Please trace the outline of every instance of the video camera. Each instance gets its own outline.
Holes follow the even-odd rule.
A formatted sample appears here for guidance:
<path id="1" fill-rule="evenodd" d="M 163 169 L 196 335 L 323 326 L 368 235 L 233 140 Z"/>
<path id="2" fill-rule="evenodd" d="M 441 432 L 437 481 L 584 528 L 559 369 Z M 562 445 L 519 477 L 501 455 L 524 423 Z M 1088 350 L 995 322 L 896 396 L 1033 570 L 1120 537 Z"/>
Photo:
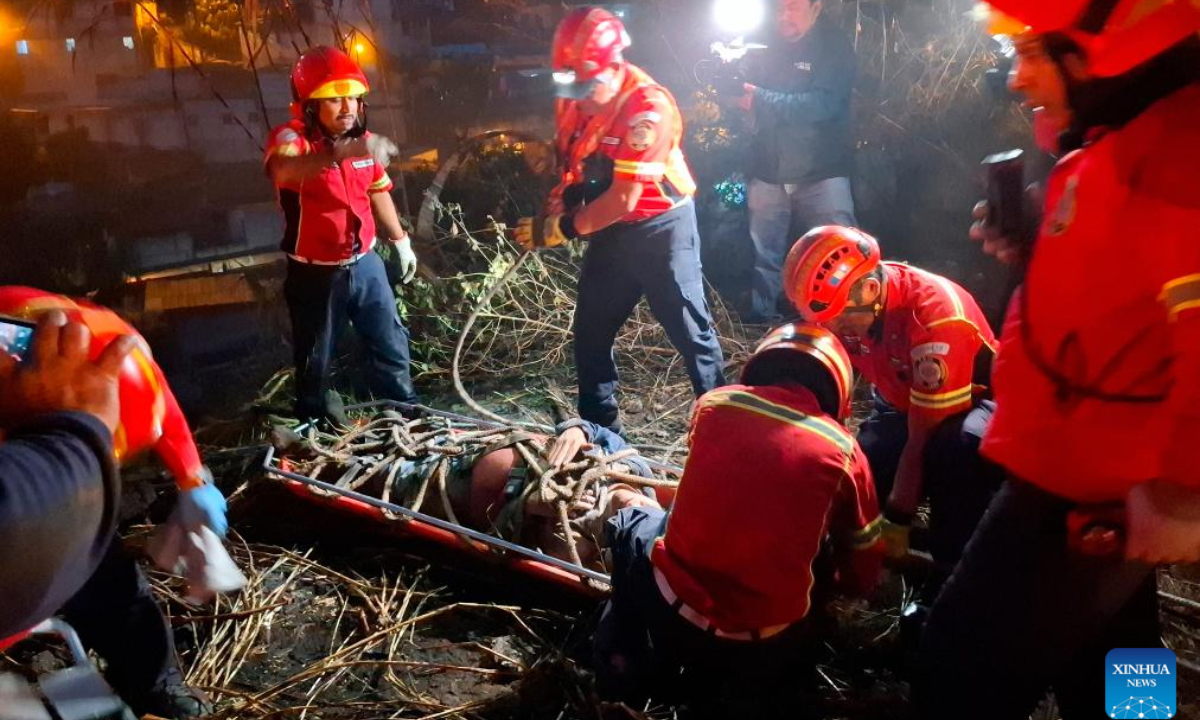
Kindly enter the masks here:
<path id="1" fill-rule="evenodd" d="M 752 50 L 766 49 L 765 45 L 745 42 L 745 35 L 755 30 L 763 23 L 767 12 L 765 0 L 716 0 L 714 4 L 714 19 L 721 35 L 730 40 L 718 40 L 710 45 L 711 53 L 717 61 L 717 66 L 711 77 L 710 82 L 719 97 L 733 98 L 743 96 L 745 81 L 741 74 L 740 61 Z"/>

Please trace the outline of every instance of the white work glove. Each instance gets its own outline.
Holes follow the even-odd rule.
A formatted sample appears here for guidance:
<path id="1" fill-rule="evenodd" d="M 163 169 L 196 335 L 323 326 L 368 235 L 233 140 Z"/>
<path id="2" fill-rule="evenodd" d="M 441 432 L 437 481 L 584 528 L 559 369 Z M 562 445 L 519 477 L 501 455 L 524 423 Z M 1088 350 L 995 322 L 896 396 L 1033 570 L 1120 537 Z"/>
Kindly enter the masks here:
<path id="1" fill-rule="evenodd" d="M 399 270 L 401 284 L 408 284 L 414 279 L 418 268 L 418 259 L 412 247 L 411 239 L 407 235 L 398 241 L 393 243 L 393 250 L 395 257 L 395 261 Z"/>
<path id="2" fill-rule="evenodd" d="M 1200 491 L 1169 482 L 1153 481 L 1135 486 L 1128 494 L 1126 501 L 1127 529 L 1126 558 L 1151 564 L 1193 563 L 1200 560 Z"/>
<path id="3" fill-rule="evenodd" d="M 208 481 L 199 487 L 181 492 L 176 506 L 167 521 L 156 529 L 147 545 L 147 553 L 159 568 L 186 577 L 188 585 L 188 596 L 191 601 L 199 603 L 210 601 L 216 593 L 231 592 L 244 587 L 247 581 L 228 554 L 220 539 L 227 531 L 226 500 L 213 483 L 208 468 L 203 468 Z"/>
<path id="4" fill-rule="evenodd" d="M 397 157 L 400 153 L 398 146 L 386 136 L 371 134 L 366 136 L 367 154 L 374 158 L 379 165 L 386 168 L 396 156 Z"/>

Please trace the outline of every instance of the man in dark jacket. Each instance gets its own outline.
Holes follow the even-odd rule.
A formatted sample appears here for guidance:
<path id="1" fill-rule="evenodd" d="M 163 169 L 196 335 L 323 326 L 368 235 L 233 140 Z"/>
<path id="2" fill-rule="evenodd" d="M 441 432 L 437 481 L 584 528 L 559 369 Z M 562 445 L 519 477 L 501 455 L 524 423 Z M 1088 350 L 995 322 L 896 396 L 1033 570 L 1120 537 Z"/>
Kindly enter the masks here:
<path id="1" fill-rule="evenodd" d="M 767 39 L 767 50 L 750 53 L 742 64 L 746 83 L 736 104 L 748 114 L 753 136 L 748 195 L 750 230 L 756 255 L 750 319 L 767 320 L 780 314 L 781 269 L 792 240 L 818 225 L 856 226 L 849 177 L 852 165 L 850 102 L 857 62 L 850 41 L 829 18 L 822 16 L 822 0 L 776 0 L 777 36 Z"/>

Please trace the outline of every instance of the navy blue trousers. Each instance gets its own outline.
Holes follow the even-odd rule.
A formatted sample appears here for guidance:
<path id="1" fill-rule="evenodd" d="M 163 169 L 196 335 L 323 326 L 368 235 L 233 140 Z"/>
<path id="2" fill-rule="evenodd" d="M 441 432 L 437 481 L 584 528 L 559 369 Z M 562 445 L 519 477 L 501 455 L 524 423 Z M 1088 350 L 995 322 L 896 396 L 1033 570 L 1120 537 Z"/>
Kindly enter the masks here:
<path id="1" fill-rule="evenodd" d="M 694 204 L 690 201 L 666 213 L 638 223 L 613 225 L 589 237 L 578 287 L 578 299 L 573 323 L 575 359 L 578 379 L 578 408 L 581 418 L 619 432 L 620 426 L 616 394 L 619 378 L 613 351 L 614 339 L 643 296 L 654 315 L 682 357 L 696 396 L 725 384 L 722 353 L 705 296 Z"/>
<path id="2" fill-rule="evenodd" d="M 368 350 L 370 387 L 376 398 L 415 403 L 417 397 L 411 380 L 409 334 L 399 317 L 393 292 L 381 256 L 371 251 L 354 265 L 347 267 L 308 265 L 290 259 L 284 289 L 292 322 L 297 394 L 296 413 L 300 419 L 321 419 L 337 413 L 327 397 L 331 368 L 338 340 L 347 323 L 352 324 Z"/>
<path id="3" fill-rule="evenodd" d="M 980 456 L 979 445 L 995 406 L 991 401 L 981 400 L 970 410 L 948 418 L 936 428 L 927 443 L 923 462 L 924 492 L 930 503 L 930 550 L 938 564 L 947 572 L 957 561 L 1004 478 L 1003 470 Z M 908 438 L 907 414 L 900 412 L 876 395 L 874 409 L 859 429 L 858 439 L 871 467 L 881 505 L 886 502 L 892 488 L 900 457 Z"/>
<path id="4" fill-rule="evenodd" d="M 140 717 L 150 691 L 164 686 L 182 684 L 183 678 L 176 656 L 172 631 L 161 609 L 154 599 L 149 583 L 132 556 L 114 539 L 107 554 L 91 577 L 59 612 L 76 631 L 84 645 L 106 660 L 105 676 L 112 688 Z"/>
<path id="5" fill-rule="evenodd" d="M 1067 516 L 1074 504 L 1022 481 L 1010 478 L 993 501 L 955 570 L 941 591 L 926 622 L 913 690 L 917 719 L 1025 720 L 1050 686 L 1054 688 L 1063 720 L 1088 720 L 1106 717 L 1102 704 L 1105 694 L 1105 656 L 1112 648 L 1161 648 L 1154 567 L 1116 557 L 1092 557 L 1075 554 L 1067 545 Z"/>

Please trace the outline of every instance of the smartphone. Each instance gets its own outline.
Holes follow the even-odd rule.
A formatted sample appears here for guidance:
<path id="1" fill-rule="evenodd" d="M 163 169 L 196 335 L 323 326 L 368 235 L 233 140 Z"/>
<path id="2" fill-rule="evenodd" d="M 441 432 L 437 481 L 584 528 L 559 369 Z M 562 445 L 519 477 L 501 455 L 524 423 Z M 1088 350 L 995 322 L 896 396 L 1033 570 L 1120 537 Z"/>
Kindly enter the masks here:
<path id="1" fill-rule="evenodd" d="M 1022 150 L 1017 149 L 988 156 L 982 161 L 987 171 L 987 195 L 988 207 L 986 224 L 998 231 L 1001 236 L 1018 243 L 1025 241 L 1024 180 L 1024 162 Z"/>
<path id="2" fill-rule="evenodd" d="M 21 358 L 27 354 L 36 324 L 25 320 L 0 315 L 0 352 Z"/>

